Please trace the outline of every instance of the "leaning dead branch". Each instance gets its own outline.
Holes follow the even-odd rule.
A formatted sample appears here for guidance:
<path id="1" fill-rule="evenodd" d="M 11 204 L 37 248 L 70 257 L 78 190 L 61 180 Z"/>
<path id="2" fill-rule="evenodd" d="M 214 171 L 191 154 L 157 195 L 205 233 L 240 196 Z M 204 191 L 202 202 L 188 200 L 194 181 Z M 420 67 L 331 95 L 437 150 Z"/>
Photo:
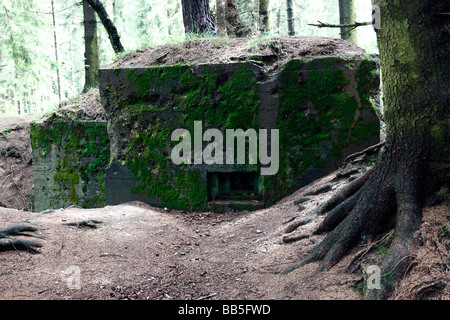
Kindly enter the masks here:
<path id="1" fill-rule="evenodd" d="M 352 24 L 334 24 L 324 23 L 320 21 L 319 20 L 317 24 L 309 24 L 307 25 L 314 26 L 320 28 L 350 28 L 354 29 L 358 27 L 364 26 L 368 26 L 374 24 L 371 22 L 356 22 Z"/>

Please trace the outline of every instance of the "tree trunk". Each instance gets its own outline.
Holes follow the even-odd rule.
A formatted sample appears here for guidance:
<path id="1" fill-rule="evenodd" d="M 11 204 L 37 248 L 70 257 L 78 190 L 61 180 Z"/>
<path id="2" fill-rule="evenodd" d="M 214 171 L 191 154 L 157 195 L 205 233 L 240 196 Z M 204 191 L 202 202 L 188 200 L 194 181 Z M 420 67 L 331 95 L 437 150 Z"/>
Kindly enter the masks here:
<path id="1" fill-rule="evenodd" d="M 414 233 L 420 228 L 424 198 L 450 183 L 450 107 L 450 92 L 448 84 L 450 77 L 450 61 L 447 56 L 450 51 L 450 35 L 447 28 L 448 18 L 441 13 L 450 12 L 449 0 L 397 2 L 386 0 L 374 0 L 373 4 L 381 9 L 381 27 L 377 32 L 383 81 L 384 111 L 387 133 L 385 148 L 381 159 L 368 174 L 353 183 L 320 207 L 329 213 L 319 227 L 320 231 L 330 231 L 323 241 L 313 249 L 306 258 L 286 269 L 285 274 L 306 263 L 321 261 L 319 271 L 331 268 L 346 254 L 351 250 L 362 236 L 375 236 L 391 227 L 395 228 L 392 244 L 381 263 L 381 290 L 369 290 L 367 299 L 383 299 L 392 294 L 395 284 L 413 264 L 412 252 L 418 243 Z"/>
<path id="2" fill-rule="evenodd" d="M 116 25 L 118 21 L 118 0 L 113 0 L 113 5 L 112 3 L 113 9 L 113 21 L 114 25 Z"/>
<path id="3" fill-rule="evenodd" d="M 110 18 L 103 5 L 99 0 L 86 0 L 89 4 L 95 11 L 99 17 L 108 34 L 111 44 L 115 53 L 117 54 L 121 53 L 125 51 L 121 43 L 119 34 L 114 24 Z"/>
<path id="4" fill-rule="evenodd" d="M 244 24 L 241 19 L 239 11 L 238 0 L 226 0 L 226 16 L 227 32 L 228 36 L 237 37 L 247 37 L 250 32 L 249 27 Z"/>
<path id="5" fill-rule="evenodd" d="M 259 30 L 263 33 L 264 33 L 268 32 L 270 28 L 269 23 L 269 0 L 259 0 Z"/>
<path id="6" fill-rule="evenodd" d="M 293 36 L 295 35 L 294 21 L 293 12 L 293 4 L 292 0 L 287 0 L 287 13 L 288 31 L 288 35 Z"/>
<path id="7" fill-rule="evenodd" d="M 89 89 L 98 87 L 98 80 L 99 58 L 99 52 L 97 30 L 97 23 L 96 19 L 95 12 L 92 8 L 88 3 L 87 0 L 83 0 L 84 27 L 85 49 L 85 83 L 84 87 L 83 92 L 87 92 Z"/>
<path id="8" fill-rule="evenodd" d="M 356 22 L 356 16 L 354 4 L 354 0 L 339 0 L 339 8 L 340 24 L 346 24 L 344 25 L 353 24 Z M 341 38 L 345 40 L 350 41 L 357 44 L 357 32 L 356 28 L 341 28 Z"/>
<path id="9" fill-rule="evenodd" d="M 59 67 L 58 47 L 57 39 L 56 26 L 56 20 L 54 4 L 54 0 L 52 0 L 51 3 L 52 16 L 54 36 L 54 43 L 55 55 L 56 63 L 57 83 L 57 92 L 59 100 L 61 100 L 61 85 Z"/>
<path id="10" fill-rule="evenodd" d="M 209 4 L 209 0 L 182 0 L 183 21 L 184 23 L 185 31 L 188 35 L 189 33 L 198 34 L 208 34 L 217 35 L 217 32 L 213 21 L 212 21 L 210 9 Z"/>
<path id="11" fill-rule="evenodd" d="M 278 34 L 282 33 L 280 32 L 281 16 L 281 9 L 278 9 L 276 17 L 276 30 L 277 34 Z"/>
<path id="12" fill-rule="evenodd" d="M 226 0 L 216 0 L 216 19 L 217 31 L 220 37 L 221 35 L 222 37 L 227 35 L 226 18 Z"/>

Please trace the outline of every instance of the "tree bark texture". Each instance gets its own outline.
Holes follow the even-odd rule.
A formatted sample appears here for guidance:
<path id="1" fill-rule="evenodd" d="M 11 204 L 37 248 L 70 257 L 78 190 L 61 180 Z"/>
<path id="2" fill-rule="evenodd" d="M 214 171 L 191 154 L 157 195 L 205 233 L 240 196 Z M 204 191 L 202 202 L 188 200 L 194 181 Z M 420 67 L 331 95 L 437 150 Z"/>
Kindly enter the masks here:
<path id="1" fill-rule="evenodd" d="M 84 92 L 88 91 L 91 88 L 97 88 L 98 86 L 99 52 L 98 42 L 97 27 L 97 23 L 96 19 L 95 12 L 86 0 L 83 0 L 84 29 L 85 49 L 85 83 L 83 91 Z"/>
<path id="2" fill-rule="evenodd" d="M 259 0 L 259 28 L 260 32 L 264 33 L 268 32 L 270 28 L 269 23 L 269 0 Z"/>
<path id="3" fill-rule="evenodd" d="M 209 4 L 209 0 L 182 0 L 182 4 L 183 20 L 186 33 L 201 34 L 208 34 L 217 35 L 216 27 L 212 19 Z"/>
<path id="4" fill-rule="evenodd" d="M 287 2 L 287 15 L 288 31 L 288 35 L 293 36 L 295 35 L 294 19 L 293 10 L 293 0 L 286 0 Z"/>
<path id="5" fill-rule="evenodd" d="M 51 1 L 52 16 L 53 26 L 54 41 L 55 55 L 56 63 L 57 83 L 57 89 L 59 100 L 61 100 L 61 86 L 60 73 L 59 66 L 58 47 L 57 37 L 56 26 L 56 20 L 55 11 L 54 0 Z M 19 113 L 20 115 L 20 110 Z"/>
<path id="6" fill-rule="evenodd" d="M 354 24 L 356 20 L 356 16 L 354 4 L 354 0 L 339 0 L 339 10 L 340 24 L 346 25 L 350 24 Z M 357 42 L 357 32 L 356 28 L 348 28 L 344 27 L 340 29 L 341 38 L 345 40 L 350 41 L 356 44 Z"/>
<path id="7" fill-rule="evenodd" d="M 116 28 L 113 22 L 110 18 L 107 12 L 102 3 L 98 0 L 86 0 L 89 4 L 95 11 L 99 17 L 108 34 L 113 49 L 116 54 L 121 53 L 125 51 L 120 40 L 120 37 Z"/>
<path id="8" fill-rule="evenodd" d="M 216 21 L 217 31 L 220 37 L 221 36 L 225 36 L 227 35 L 226 16 L 226 9 L 227 1 L 225 0 L 216 0 Z"/>

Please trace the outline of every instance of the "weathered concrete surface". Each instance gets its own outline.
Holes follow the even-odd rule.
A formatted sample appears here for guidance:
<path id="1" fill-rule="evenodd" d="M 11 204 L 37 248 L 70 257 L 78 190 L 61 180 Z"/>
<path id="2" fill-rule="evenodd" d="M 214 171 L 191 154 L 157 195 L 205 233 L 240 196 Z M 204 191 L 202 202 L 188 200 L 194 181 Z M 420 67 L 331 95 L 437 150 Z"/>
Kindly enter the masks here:
<path id="1" fill-rule="evenodd" d="M 34 191 L 34 199 L 35 211 L 39 212 L 49 209 L 65 208 L 71 205 L 76 205 L 88 208 L 104 206 L 104 180 L 106 167 L 109 162 L 109 140 L 106 128 L 106 122 L 81 121 L 67 122 L 51 122 L 32 123 L 30 132 L 32 148 Z"/>
<path id="2" fill-rule="evenodd" d="M 188 210 L 206 210 L 225 211 L 231 208 L 251 210 L 272 204 L 288 194 L 337 168 L 346 156 L 378 142 L 380 123 L 376 115 L 379 101 L 379 83 L 378 62 L 373 56 L 349 56 L 291 60 L 278 72 L 268 73 L 260 63 L 252 61 L 223 64 L 178 65 L 162 67 L 109 69 L 100 69 L 100 93 L 108 123 L 97 121 L 49 121 L 31 125 L 35 207 L 35 211 L 68 206 L 74 204 L 88 208 L 139 200 L 157 206 Z M 177 129 L 186 129 L 194 140 L 194 124 L 197 120 L 202 122 L 202 134 L 208 129 L 215 128 L 220 130 L 225 138 L 227 129 L 256 129 L 279 129 L 279 167 L 276 175 L 259 175 L 262 163 L 248 164 L 226 164 L 224 152 L 224 164 L 197 163 L 177 165 L 171 161 L 171 151 L 178 141 L 171 141 L 171 133 Z M 202 150 L 210 143 L 203 141 Z"/>
<path id="3" fill-rule="evenodd" d="M 115 177 L 108 171 L 106 178 L 106 203 L 116 203 L 118 198 L 114 194 L 122 193 L 119 201 L 143 200 L 151 204 L 175 208 L 205 210 L 211 207 L 211 187 L 208 183 L 209 172 L 246 172 L 259 171 L 261 165 L 217 165 L 195 164 L 180 166 L 174 165 L 170 159 L 170 151 L 176 143 L 170 141 L 170 135 L 175 129 L 184 128 L 192 132 L 194 121 L 203 121 L 203 131 L 209 128 L 228 129 L 280 129 L 280 167 L 277 176 L 264 176 L 260 187 L 251 195 L 259 199 L 258 205 L 269 205 L 298 188 L 336 169 L 347 155 L 362 149 L 379 141 L 379 122 L 375 110 L 379 93 L 378 63 L 374 57 L 366 56 L 324 57 L 307 60 L 292 60 L 277 74 L 269 74 L 256 62 L 142 68 L 100 69 L 101 96 L 108 120 L 108 131 L 111 141 L 111 159 L 116 172 L 126 172 L 123 179 Z"/>

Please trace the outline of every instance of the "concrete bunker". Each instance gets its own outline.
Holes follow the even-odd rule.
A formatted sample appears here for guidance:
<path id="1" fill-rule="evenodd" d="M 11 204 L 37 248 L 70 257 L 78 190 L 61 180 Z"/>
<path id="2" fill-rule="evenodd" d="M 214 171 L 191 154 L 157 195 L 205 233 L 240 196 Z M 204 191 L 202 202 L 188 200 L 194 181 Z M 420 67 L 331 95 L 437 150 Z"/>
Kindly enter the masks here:
<path id="1" fill-rule="evenodd" d="M 256 172 L 209 172 L 207 175 L 208 201 L 221 200 L 260 200 L 262 192 L 261 176 Z"/>
<path id="2" fill-rule="evenodd" d="M 379 96 L 379 75 L 377 58 L 369 55 L 355 55 L 295 59 L 287 62 L 279 71 L 268 73 L 260 63 L 252 61 L 217 64 L 178 65 L 158 67 L 110 68 L 100 70 L 101 100 L 106 112 L 107 124 L 102 126 L 103 145 L 101 155 L 97 152 L 86 158 L 86 153 L 66 155 L 72 149 L 62 148 L 60 142 L 47 138 L 53 135 L 33 134 L 38 128 L 51 130 L 51 122 L 32 127 L 33 153 L 36 176 L 44 174 L 37 169 L 44 164 L 49 167 L 50 179 L 54 181 L 60 167 L 53 157 L 66 158 L 65 167 L 67 172 L 78 172 L 86 167 L 85 161 L 98 163 L 88 174 L 100 177 L 94 185 L 89 179 L 73 180 L 74 185 L 64 201 L 64 205 L 79 204 L 89 207 L 117 204 L 137 200 L 156 206 L 187 210 L 204 210 L 225 211 L 229 209 L 252 210 L 270 205 L 299 188 L 327 174 L 338 167 L 346 156 L 378 142 L 380 125 L 376 112 Z M 170 158 L 170 152 L 174 145 L 170 138 L 174 130 L 184 128 L 194 136 L 194 121 L 202 121 L 205 128 L 217 128 L 224 133 L 226 129 L 278 129 L 280 133 L 279 142 L 279 171 L 273 176 L 260 176 L 261 164 L 210 165 L 204 164 L 191 164 L 175 165 Z M 36 178 L 35 183 L 36 210 L 57 206 L 60 202 L 49 200 L 56 198 L 58 185 L 44 194 L 41 189 L 49 182 Z M 101 201 L 87 201 L 86 196 L 89 183 Z M 58 148 L 58 153 L 42 153 L 43 148 Z M 80 135 L 78 145 L 83 147 L 87 138 Z M 68 140 L 77 140 L 76 135 Z"/>

